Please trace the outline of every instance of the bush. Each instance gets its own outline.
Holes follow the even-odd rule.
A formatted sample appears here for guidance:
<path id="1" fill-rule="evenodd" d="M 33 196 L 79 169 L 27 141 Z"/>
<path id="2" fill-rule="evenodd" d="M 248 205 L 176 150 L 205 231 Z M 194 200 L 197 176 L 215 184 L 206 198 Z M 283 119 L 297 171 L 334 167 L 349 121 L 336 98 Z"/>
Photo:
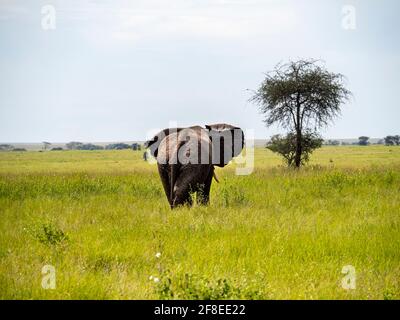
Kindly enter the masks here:
<path id="1" fill-rule="evenodd" d="M 244 286 L 235 283 L 225 278 L 211 279 L 201 276 L 185 273 L 183 277 L 173 276 L 167 270 L 158 284 L 157 284 L 156 289 L 159 299 L 181 299 L 210 300 L 233 299 L 260 299 L 262 293 L 255 289 L 250 286 Z"/>
<path id="2" fill-rule="evenodd" d="M 292 132 L 285 136 L 277 135 L 272 136 L 271 140 L 268 142 L 266 147 L 272 151 L 281 155 L 284 159 L 288 166 L 295 166 L 296 146 L 296 134 Z M 322 145 L 323 140 L 317 133 L 307 132 L 302 135 L 302 145 L 301 164 L 304 164 L 309 161 L 309 157 L 315 149 L 320 148 Z"/>
<path id="3" fill-rule="evenodd" d="M 72 141 L 66 144 L 66 148 L 70 150 L 101 150 L 105 148 L 103 146 L 95 145 L 91 143 L 84 144 L 84 143 Z"/>
<path id="4" fill-rule="evenodd" d="M 385 145 L 391 146 L 396 145 L 400 145 L 400 136 L 398 135 L 394 135 L 396 136 L 386 136 L 384 139 Z"/>
<path id="5" fill-rule="evenodd" d="M 365 136 L 361 136 L 358 138 L 359 140 L 358 144 L 362 146 L 366 146 L 370 144 L 369 140 L 368 142 L 369 138 L 370 137 Z"/>
<path id="6" fill-rule="evenodd" d="M 131 147 L 131 146 L 125 143 L 113 143 L 115 144 L 110 144 L 105 147 L 105 149 L 110 150 L 117 150 L 130 149 Z"/>
<path id="7" fill-rule="evenodd" d="M 45 222 L 43 223 L 38 223 L 31 227 L 29 229 L 30 234 L 35 238 L 41 243 L 47 245 L 58 245 L 66 242 L 69 238 L 66 233 L 51 222 Z"/>
<path id="8" fill-rule="evenodd" d="M 65 150 L 61 147 L 55 147 L 50 150 L 52 151 L 60 151 Z"/>
<path id="9" fill-rule="evenodd" d="M 14 146 L 13 146 L 9 144 L 0 144 L 0 151 L 10 151 L 14 149 Z"/>
<path id="10" fill-rule="evenodd" d="M 77 149 L 78 150 L 102 150 L 105 148 L 102 146 L 96 145 L 89 143 L 87 144 L 83 144 L 78 146 Z"/>
<path id="11" fill-rule="evenodd" d="M 13 148 L 12 151 L 23 152 L 28 151 L 24 148 Z"/>
<path id="12" fill-rule="evenodd" d="M 70 142 L 66 144 L 66 148 L 70 150 L 74 150 L 79 149 L 77 148 L 83 145 L 83 143 L 74 141 L 73 141 L 71 142 Z"/>

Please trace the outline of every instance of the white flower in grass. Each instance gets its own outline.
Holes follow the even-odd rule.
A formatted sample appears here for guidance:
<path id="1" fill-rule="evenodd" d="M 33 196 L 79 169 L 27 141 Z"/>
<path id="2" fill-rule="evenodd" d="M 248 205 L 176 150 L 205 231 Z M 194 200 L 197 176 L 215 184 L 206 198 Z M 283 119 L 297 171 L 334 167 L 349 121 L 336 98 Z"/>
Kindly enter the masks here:
<path id="1" fill-rule="evenodd" d="M 161 257 L 161 253 L 159 252 L 157 252 L 155 256 L 156 258 L 160 258 Z"/>
<path id="2" fill-rule="evenodd" d="M 154 277 L 154 282 L 157 283 L 161 280 L 160 279 L 156 277 Z"/>
<path id="3" fill-rule="evenodd" d="M 153 276 L 151 275 L 150 274 L 149 280 L 153 280 Z"/>

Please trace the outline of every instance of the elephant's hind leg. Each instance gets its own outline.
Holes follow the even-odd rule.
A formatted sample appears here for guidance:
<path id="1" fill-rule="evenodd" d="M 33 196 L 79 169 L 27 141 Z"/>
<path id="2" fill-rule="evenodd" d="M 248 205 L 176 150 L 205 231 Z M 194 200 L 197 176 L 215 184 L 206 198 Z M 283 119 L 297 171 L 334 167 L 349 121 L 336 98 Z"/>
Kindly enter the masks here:
<path id="1" fill-rule="evenodd" d="M 171 208 L 175 208 L 179 206 L 186 205 L 192 206 L 192 200 L 191 193 L 190 195 L 191 190 L 189 186 L 185 186 L 182 188 L 176 189 L 175 193 L 174 191 L 174 196 L 172 200 L 171 207 Z"/>
<path id="2" fill-rule="evenodd" d="M 209 204 L 210 194 L 210 190 L 213 176 L 214 172 L 214 168 L 212 166 L 203 184 L 199 185 L 199 187 L 197 193 L 197 203 L 203 205 L 207 205 Z"/>
<path id="3" fill-rule="evenodd" d="M 163 187 L 169 203 L 171 207 L 172 205 L 172 200 L 173 200 L 170 193 L 171 192 L 170 179 L 170 174 L 169 165 L 165 164 L 158 164 L 158 169 L 159 173 L 163 186 Z"/>
<path id="4" fill-rule="evenodd" d="M 193 183 L 192 184 L 193 177 L 191 176 L 194 170 L 191 170 L 191 167 L 187 166 L 182 168 L 179 174 L 175 183 L 173 190 L 172 202 L 171 207 L 174 208 L 181 205 L 192 205 L 192 198 L 190 193 L 194 191 L 192 187 Z"/>

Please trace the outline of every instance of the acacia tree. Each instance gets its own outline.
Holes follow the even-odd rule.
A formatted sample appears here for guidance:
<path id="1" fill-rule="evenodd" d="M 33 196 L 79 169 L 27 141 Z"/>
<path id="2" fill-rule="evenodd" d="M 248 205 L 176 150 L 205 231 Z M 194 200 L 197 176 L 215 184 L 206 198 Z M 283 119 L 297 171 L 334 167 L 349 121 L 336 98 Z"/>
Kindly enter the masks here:
<path id="1" fill-rule="evenodd" d="M 314 60 L 300 60 L 284 64 L 278 64 L 273 71 L 267 73 L 265 78 L 250 100 L 258 105 L 261 111 L 265 116 L 265 122 L 267 126 L 277 124 L 289 130 L 295 135 L 294 166 L 299 167 L 302 163 L 302 157 L 304 150 L 304 132 L 309 131 L 314 131 L 327 125 L 336 117 L 340 114 L 340 105 L 350 98 L 351 92 L 344 87 L 344 75 L 327 71 L 320 61 Z"/>
<path id="2" fill-rule="evenodd" d="M 49 142 L 44 141 L 42 142 L 43 144 L 43 149 L 46 150 L 47 150 L 47 148 L 52 144 Z"/>
<path id="3" fill-rule="evenodd" d="M 358 144 L 362 146 L 367 146 L 369 143 L 369 137 L 365 136 L 361 136 L 358 138 L 359 140 Z"/>
<path id="4" fill-rule="evenodd" d="M 386 145 L 400 145 L 400 137 L 399 135 L 391 136 L 389 135 L 384 138 L 384 141 Z"/>

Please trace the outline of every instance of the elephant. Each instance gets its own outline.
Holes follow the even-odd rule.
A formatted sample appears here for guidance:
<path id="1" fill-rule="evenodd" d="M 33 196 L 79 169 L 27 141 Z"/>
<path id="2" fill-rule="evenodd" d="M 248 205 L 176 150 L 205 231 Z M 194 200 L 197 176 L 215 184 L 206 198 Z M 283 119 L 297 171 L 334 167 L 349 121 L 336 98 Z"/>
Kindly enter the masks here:
<path id="1" fill-rule="evenodd" d="M 241 128 L 231 125 L 223 123 L 207 125 L 204 128 L 198 125 L 184 128 L 168 128 L 161 131 L 151 139 L 145 142 L 144 147 L 149 149 L 151 155 L 156 158 L 161 181 L 171 209 L 184 205 L 193 205 L 191 194 L 196 192 L 196 199 L 198 204 L 203 205 L 209 204 L 211 183 L 213 178 L 218 182 L 214 172 L 214 166 L 223 167 L 227 165 L 232 159 L 240 154 L 244 146 L 244 134 Z"/>

